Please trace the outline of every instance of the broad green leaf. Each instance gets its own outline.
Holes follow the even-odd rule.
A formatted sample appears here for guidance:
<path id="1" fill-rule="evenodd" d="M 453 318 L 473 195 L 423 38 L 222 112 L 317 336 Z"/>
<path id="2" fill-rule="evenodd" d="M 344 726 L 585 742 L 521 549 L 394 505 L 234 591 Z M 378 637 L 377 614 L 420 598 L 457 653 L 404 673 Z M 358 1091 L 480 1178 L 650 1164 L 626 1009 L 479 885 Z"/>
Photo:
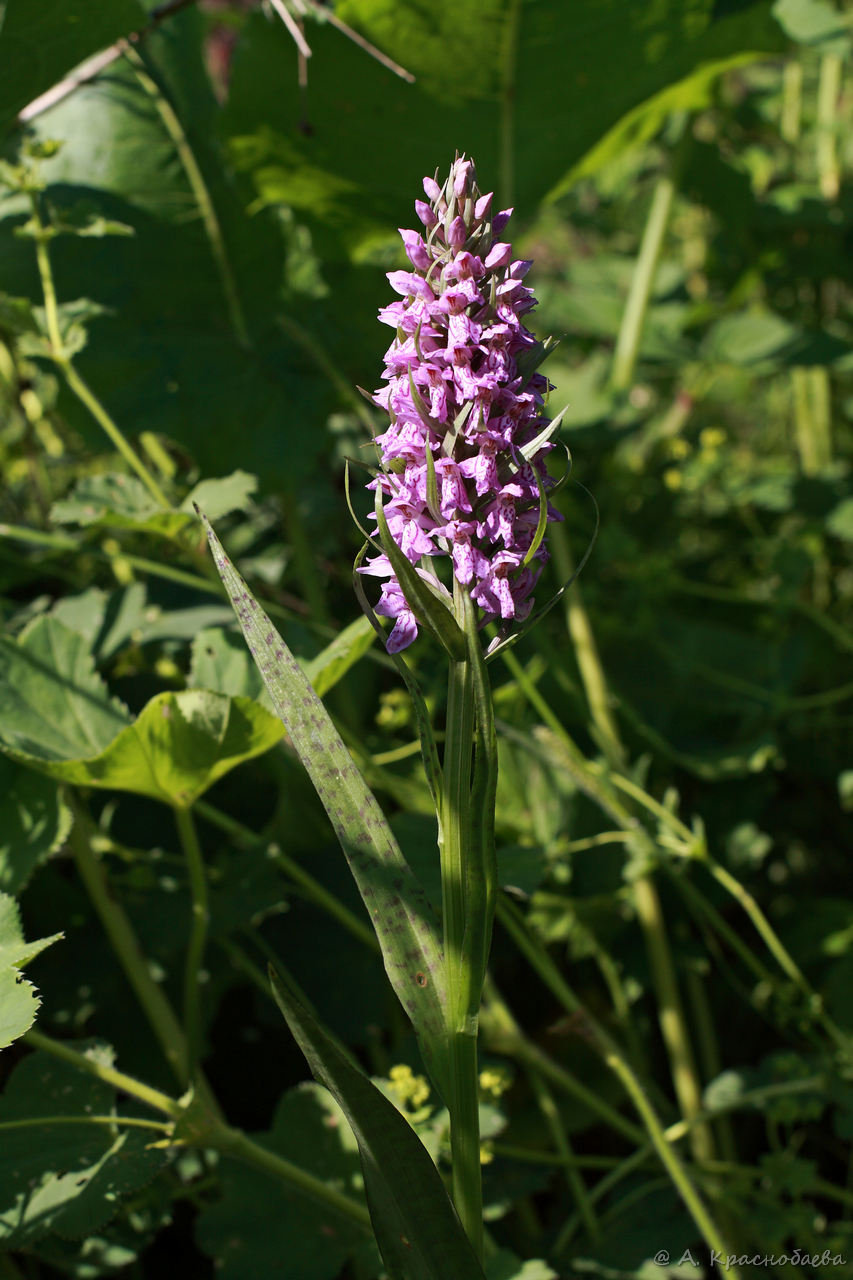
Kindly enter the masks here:
<path id="1" fill-rule="evenodd" d="M 111 1219 L 120 1207 L 121 1197 L 145 1185 L 170 1157 L 163 1149 L 147 1149 L 156 1134 L 85 1123 L 88 1115 L 108 1116 L 114 1112 L 115 1096 L 113 1088 L 44 1052 L 27 1055 L 16 1067 L 0 1100 L 0 1234 L 4 1248 L 17 1248 L 52 1230 L 67 1236 L 87 1235 Z M 90 1045 L 86 1053 L 112 1066 L 112 1055 L 101 1046 Z M 49 1121 L 56 1116 L 72 1117 L 79 1123 L 53 1124 Z M 32 1121 L 4 1132 L 3 1123 Z"/>
<path id="2" fill-rule="evenodd" d="M 18 906 L 14 899 L 4 893 L 0 893 L 0 1049 L 5 1048 L 22 1035 L 33 1025 L 40 1002 L 35 987 L 21 975 L 20 969 L 47 947 L 62 937 L 60 933 L 28 944 L 24 939 Z"/>
<path id="3" fill-rule="evenodd" d="M 201 1208 L 195 1227 L 196 1242 L 215 1262 L 220 1280 L 241 1280 L 275 1276 L 277 1280 L 337 1280 L 348 1257 L 364 1243 L 363 1232 L 336 1214 L 306 1197 L 286 1195 L 266 1174 L 225 1160 L 221 1166 L 220 1194 Z M 339 1106 L 326 1090 L 311 1082 L 286 1091 L 279 1101 L 270 1132 L 252 1135 L 256 1142 L 322 1179 L 329 1187 L 361 1200 L 363 1184 L 356 1143 Z M 376 1274 L 376 1265 L 367 1274 Z"/>
<path id="4" fill-rule="evenodd" d="M 41 761 L 80 760 L 98 755 L 131 720 L 125 706 L 111 698 L 104 683 L 95 670 L 88 641 L 55 618 L 39 616 L 17 641 L 0 636 L 0 747 L 13 755 L 36 757 Z"/>
<path id="5" fill-rule="evenodd" d="M 198 505 L 208 512 L 210 519 L 217 519 L 236 510 L 243 511 L 258 488 L 258 478 L 239 469 L 228 476 L 215 479 L 206 479 L 197 484 L 182 504 L 181 509 L 193 518 L 193 506 Z"/>
<path id="6" fill-rule="evenodd" d="M 0 755 L 0 891 L 16 894 L 25 886 L 35 868 L 59 848 L 69 833 L 71 822 L 70 810 L 63 804 L 56 782 Z"/>
<path id="7" fill-rule="evenodd" d="M 145 62 L 183 128 L 182 153 L 191 157 L 204 181 L 207 199 L 191 184 L 161 110 L 124 59 L 32 122 L 38 137 L 63 140 L 59 156 L 44 165 L 44 180 L 82 192 L 105 215 L 134 227 L 134 237 L 56 238 L 51 248 L 60 299 L 89 292 L 112 311 L 108 321 L 98 321 L 80 363 L 80 370 L 119 424 L 135 433 L 150 431 L 170 437 L 189 449 L 204 475 L 220 475 L 230 464 L 263 475 L 267 485 L 306 475 L 321 454 L 326 439 L 322 423 L 335 404 L 332 389 L 305 354 L 275 326 L 281 303 L 284 243 L 275 218 L 245 216 L 250 194 L 233 181 L 215 136 L 218 110 L 204 62 L 207 21 L 193 6 L 171 16 L 139 46 Z M 10 293 L 26 293 L 30 262 L 8 219 L 0 220 L 0 278 Z M 63 411 L 84 439 L 101 449 L 102 439 L 88 412 L 69 397 Z M 248 336 L 237 331 L 223 280 L 224 269 Z M 65 193 L 50 196 L 61 207 Z"/>
<path id="8" fill-rule="evenodd" d="M 741 53 L 782 49 L 785 39 L 771 16 L 769 0 L 722 7 L 713 0 L 665 0 L 653 5 L 637 0 L 460 0 L 452 6 L 425 5 L 417 0 L 343 0 L 335 12 L 418 77 L 414 85 L 402 83 L 326 26 L 308 30 L 313 51 L 309 138 L 291 128 L 300 111 L 297 83 L 281 78 L 280 69 L 291 55 L 286 29 L 257 16 L 248 23 L 236 57 L 225 122 L 238 164 L 252 171 L 262 201 L 287 204 L 323 234 L 323 252 L 364 253 L 396 226 L 419 193 L 422 176 L 448 167 L 458 146 L 474 157 L 485 189 L 502 188 L 502 200 L 530 211 L 623 115 L 702 64 Z M 464 139 L 460 142 L 459 111 L 464 110 Z"/>
<path id="9" fill-rule="evenodd" d="M 269 707 L 268 697 L 260 673 L 249 652 L 242 637 L 222 627 L 206 627 L 197 633 L 192 643 L 190 672 L 188 678 L 189 687 L 201 688 L 235 697 L 244 697 L 258 700 L 265 698 Z"/>
<path id="10" fill-rule="evenodd" d="M 203 518 L 215 562 L 276 709 L 330 819 L 377 932 L 388 976 L 420 1039 L 424 1054 L 439 1089 L 444 1083 L 443 1031 L 445 998 L 443 961 L 435 916 L 423 890 L 409 868 L 373 794 L 369 790 L 321 702 L 285 644 L 228 559 L 209 522 Z"/>
<path id="11" fill-rule="evenodd" d="M 342 1109 L 358 1142 L 374 1231 L 386 1265 L 394 1280 L 473 1280 L 484 1275 L 431 1158 L 405 1117 L 344 1053 L 304 1007 L 282 977 L 271 970 L 274 996 L 316 1079 L 330 1090 Z"/>
<path id="12" fill-rule="evenodd" d="M 107 5 L 101 0 L 41 0 L 35 5 L 26 0 L 6 0 L 0 19 L 0 62 L 4 69 L 0 94 L 0 130 L 6 129 L 18 111 L 58 81 L 77 64 L 114 41 L 145 25 L 145 11 L 136 0 L 111 0 Z"/>
<path id="13" fill-rule="evenodd" d="M 32 756 L 18 756 L 51 776 L 76 785 L 106 788 L 148 796 L 173 806 L 188 807 L 217 780 L 239 764 L 270 749 L 283 737 L 280 722 L 256 703 L 246 698 L 232 698 L 208 691 L 195 689 L 161 694 L 151 699 L 135 722 L 124 729 L 101 754 L 93 757 L 59 761 Z"/>
<path id="14" fill-rule="evenodd" d="M 742 365 L 753 365 L 766 361 L 784 365 L 823 365 L 849 353 L 849 347 L 831 334 L 821 331 L 810 333 L 768 310 L 753 310 L 732 315 L 725 315 L 711 327 L 704 342 L 704 353 L 707 359 Z"/>
<path id="15" fill-rule="evenodd" d="M 772 11 L 787 35 L 796 42 L 820 48 L 821 52 L 834 52 L 841 56 L 848 52 L 851 32 L 848 17 L 831 0 L 775 0 Z"/>
<path id="16" fill-rule="evenodd" d="M 70 497 L 52 504 L 51 518 L 58 523 L 85 526 L 97 524 L 109 527 L 138 529 L 172 538 L 192 525 L 192 517 L 183 512 L 163 510 L 151 497 L 145 486 L 135 477 L 122 474 L 104 474 L 83 477 L 76 484 Z"/>

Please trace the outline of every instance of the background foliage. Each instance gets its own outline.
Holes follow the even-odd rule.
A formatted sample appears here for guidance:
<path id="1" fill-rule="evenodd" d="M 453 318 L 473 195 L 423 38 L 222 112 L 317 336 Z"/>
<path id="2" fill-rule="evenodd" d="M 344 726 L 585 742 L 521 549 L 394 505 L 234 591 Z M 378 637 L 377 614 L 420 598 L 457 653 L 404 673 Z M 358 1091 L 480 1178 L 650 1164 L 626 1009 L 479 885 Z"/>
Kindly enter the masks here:
<path id="1" fill-rule="evenodd" d="M 853 904 L 849 884 L 853 583 L 851 560 L 850 9 L 826 0 L 575 0 L 350 0 L 306 6 L 307 62 L 273 8 L 247 2 L 174 5 L 150 13 L 135 0 L 0 5 L 5 198 L 0 205 L 0 750 L 0 1031 L 3 1035 L 0 1166 L 0 1275 L 221 1275 L 224 1279 L 378 1277 L 380 1262 L 365 1232 L 223 1156 L 154 1146 L 144 1129 L 55 1123 L 62 1114 L 110 1115 L 116 1089 L 19 1041 L 38 1009 L 39 1030 L 162 1090 L 176 1081 L 105 934 L 92 875 L 104 875 L 161 989 L 179 1006 L 194 887 L 171 810 L 195 813 L 208 880 L 210 927 L 197 1013 L 204 1071 L 229 1121 L 336 1189 L 362 1196 L 355 1145 L 335 1102 L 308 1077 L 262 973 L 274 954 L 326 1022 L 406 1113 L 440 1166 L 447 1155 L 442 1107 L 418 1089 L 418 1052 L 386 982 L 359 899 L 317 799 L 282 735 L 203 548 L 191 503 L 203 506 L 328 706 L 428 893 L 438 894 L 434 823 L 407 699 L 354 604 L 349 568 L 359 543 L 343 501 L 343 459 L 362 457 L 374 417 L 353 388 L 376 386 L 383 335 L 375 321 L 422 176 L 467 151 L 514 218 L 538 297 L 537 332 L 563 338 L 548 368 L 577 475 L 597 496 L 602 530 L 583 580 L 493 675 L 500 734 L 499 864 L 507 894 L 484 1014 L 484 1128 L 491 1280 L 655 1274 L 658 1250 L 708 1265 L 686 1212 L 545 962 L 615 1036 L 669 1126 L 691 1119 L 690 1169 L 740 1252 L 853 1254 L 851 1220 Z M 37 180 L 71 372 L 52 357 L 26 185 Z M 560 495 L 568 534 L 555 538 L 551 590 L 564 581 L 592 531 L 589 500 L 571 485 Z M 79 380 L 134 444 L 173 504 L 166 512 L 108 446 Z M 81 61 L 134 30 L 145 34 L 52 106 L 28 108 Z M 430 709 L 441 719 L 441 657 L 424 644 L 415 659 Z M 404 80 L 347 37 L 342 22 L 415 76 Z M 673 1017 L 695 1047 L 685 1061 Z"/>

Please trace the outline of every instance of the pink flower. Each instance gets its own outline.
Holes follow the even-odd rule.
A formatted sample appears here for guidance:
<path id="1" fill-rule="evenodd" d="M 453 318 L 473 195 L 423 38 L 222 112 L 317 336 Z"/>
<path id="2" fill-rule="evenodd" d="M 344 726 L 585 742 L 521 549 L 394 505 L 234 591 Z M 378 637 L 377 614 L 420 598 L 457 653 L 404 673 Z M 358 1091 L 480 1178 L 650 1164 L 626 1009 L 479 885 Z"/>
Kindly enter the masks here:
<path id="1" fill-rule="evenodd" d="M 473 163 L 457 158 L 443 187 L 427 176 L 423 184 L 429 203 L 415 200 L 415 210 L 428 235 L 401 228 L 400 233 L 412 269 L 388 272 L 389 283 L 401 298 L 380 309 L 379 318 L 396 331 L 385 357 L 384 384 L 374 395 L 374 402 L 391 414 L 392 422 L 376 439 L 385 469 L 368 487 L 382 489 L 385 515 L 391 536 L 423 578 L 430 577 L 418 564 L 422 557 L 449 556 L 455 580 L 467 588 L 485 618 L 524 619 L 532 608 L 532 593 L 547 554 L 543 544 L 525 566 L 539 521 L 541 494 L 552 485 L 543 464 L 552 445 L 544 444 L 530 457 L 520 451 L 548 425 L 542 409 L 548 381 L 536 372 L 523 384 L 517 360 L 537 343 L 522 319 L 537 303 L 523 281 L 531 262 L 513 259 L 511 245 L 498 238 L 513 210 L 491 214 L 492 196 L 479 193 Z M 389 653 L 406 648 L 417 636 L 417 623 L 386 555 L 380 553 L 359 571 L 384 579 L 377 612 L 396 621 L 386 643 Z M 427 450 L 431 454 L 438 494 L 431 499 Z M 549 505 L 547 521 L 562 519 Z"/>

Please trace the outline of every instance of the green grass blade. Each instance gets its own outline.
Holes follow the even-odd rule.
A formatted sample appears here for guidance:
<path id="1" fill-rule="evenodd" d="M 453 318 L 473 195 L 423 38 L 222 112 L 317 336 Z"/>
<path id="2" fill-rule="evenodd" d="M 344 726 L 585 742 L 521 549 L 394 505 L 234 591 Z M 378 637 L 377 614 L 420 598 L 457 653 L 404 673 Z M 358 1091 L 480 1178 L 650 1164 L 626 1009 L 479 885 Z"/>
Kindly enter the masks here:
<path id="1" fill-rule="evenodd" d="M 445 993 L 443 956 L 434 912 L 423 889 L 406 862 L 378 804 L 355 765 L 321 701 L 280 636 L 226 556 L 208 520 L 200 512 L 216 564 L 273 703 L 329 817 L 376 930 L 388 976 L 417 1033 L 430 1072 L 440 1090 L 446 1076 L 443 1050 Z"/>
<path id="2" fill-rule="evenodd" d="M 373 1227 L 387 1269 L 394 1280 L 483 1280 L 483 1273 L 451 1203 L 433 1161 L 407 1120 L 337 1045 L 301 1003 L 282 977 L 271 969 L 270 974 L 274 996 L 316 1079 L 330 1090 L 344 1112 L 358 1142 Z"/>

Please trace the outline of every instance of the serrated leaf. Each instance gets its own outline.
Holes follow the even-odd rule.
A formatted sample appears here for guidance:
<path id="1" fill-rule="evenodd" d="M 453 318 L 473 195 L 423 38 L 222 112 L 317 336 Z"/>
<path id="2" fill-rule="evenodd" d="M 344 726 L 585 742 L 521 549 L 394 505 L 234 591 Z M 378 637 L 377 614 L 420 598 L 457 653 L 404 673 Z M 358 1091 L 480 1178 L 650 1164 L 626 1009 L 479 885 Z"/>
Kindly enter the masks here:
<path id="1" fill-rule="evenodd" d="M 71 822 L 70 810 L 63 803 L 56 783 L 43 775 L 0 756 L 0 891 L 17 894 L 26 884 L 35 868 L 59 848 L 69 833 Z"/>
<path id="2" fill-rule="evenodd" d="M 307 1011 L 281 976 L 271 971 L 274 996 L 316 1079 L 327 1087 L 340 1105 L 358 1142 L 373 1227 L 385 1264 L 394 1280 L 483 1280 L 483 1273 L 451 1203 L 433 1161 L 406 1118 L 346 1055 Z"/>
<path id="3" fill-rule="evenodd" d="M 0 636 L 0 748 L 11 755 L 33 757 L 41 761 L 86 759 L 101 752 L 131 720 L 124 705 L 113 699 L 95 668 L 87 640 L 53 617 L 38 617 L 16 641 Z"/>
<path id="4" fill-rule="evenodd" d="M 202 517 L 215 561 L 247 641 L 277 711 L 331 821 L 377 933 L 389 979 L 414 1026 L 432 1075 L 441 1090 L 445 1080 L 444 1035 L 444 965 L 435 916 L 424 892 L 408 866 L 376 800 L 360 774 L 320 700 L 280 636 L 226 556 L 208 520 Z"/>
<path id="5" fill-rule="evenodd" d="M 270 749 L 282 738 L 282 728 L 277 719 L 251 699 L 234 698 L 204 690 L 190 690 L 163 693 L 151 699 L 135 722 L 122 730 L 103 752 L 93 757 L 61 761 L 19 756 L 51 776 L 76 785 L 100 787 L 148 796 L 173 806 L 188 807 L 216 781 L 239 764 Z"/>
<path id="6" fill-rule="evenodd" d="M 34 986 L 21 976 L 20 969 L 47 947 L 63 936 L 58 934 L 29 943 L 24 940 L 17 903 L 8 895 L 0 893 L 0 1049 L 5 1048 L 27 1031 L 33 1024 L 40 1002 Z"/>
<path id="7" fill-rule="evenodd" d="M 86 1235 L 112 1218 L 120 1206 L 120 1197 L 147 1183 L 169 1158 L 163 1149 L 148 1150 L 151 1134 L 121 1132 L 119 1127 L 86 1125 L 86 1115 L 111 1115 L 116 1102 L 113 1088 L 47 1053 L 28 1054 L 15 1068 L 0 1101 L 0 1238 L 5 1248 L 17 1248 L 52 1230 L 67 1235 Z M 75 1117 L 81 1124 L 50 1124 L 51 1116 Z M 24 1120 L 34 1123 L 2 1131 L 3 1122 Z M 103 1048 L 90 1045 L 86 1054 L 103 1055 Z"/>

